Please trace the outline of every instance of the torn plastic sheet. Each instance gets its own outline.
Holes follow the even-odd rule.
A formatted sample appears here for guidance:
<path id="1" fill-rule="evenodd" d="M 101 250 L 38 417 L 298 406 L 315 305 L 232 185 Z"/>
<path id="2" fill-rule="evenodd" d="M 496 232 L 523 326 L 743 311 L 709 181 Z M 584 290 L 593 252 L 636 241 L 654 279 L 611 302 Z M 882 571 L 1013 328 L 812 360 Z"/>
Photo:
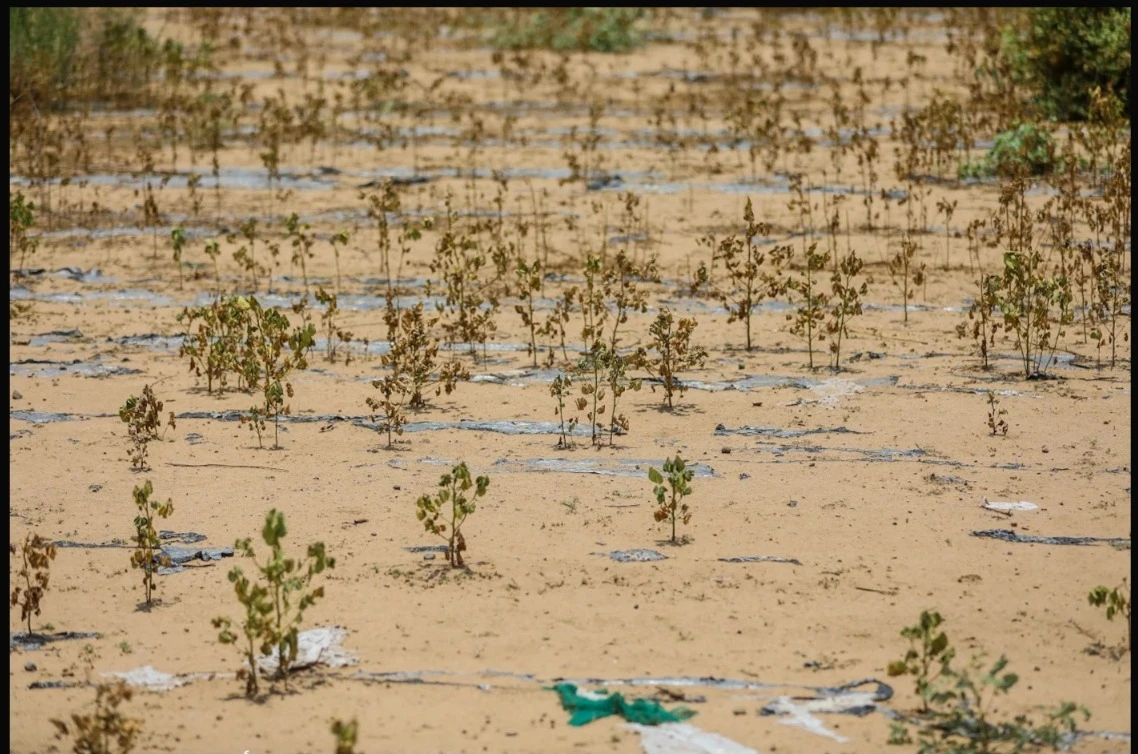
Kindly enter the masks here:
<path id="1" fill-rule="evenodd" d="M 878 709 L 878 702 L 885 701 L 893 697 L 893 689 L 888 685 L 874 679 L 867 679 L 836 687 L 820 687 L 815 697 L 780 696 L 763 706 L 759 713 L 763 715 L 778 715 L 782 724 L 801 727 L 815 734 L 829 738 L 841 744 L 849 740 L 831 730 L 814 714 L 849 714 L 864 716 Z M 875 684 L 874 690 L 858 689 L 868 684 Z"/>
<path id="2" fill-rule="evenodd" d="M 1130 547 L 1131 538 L 1076 537 L 1062 536 L 1053 537 L 1049 536 L 1023 535 L 1009 529 L 993 529 L 987 530 L 972 531 L 972 536 L 997 539 L 1008 542 L 1019 543 L 1031 543 L 1061 545 L 1076 545 L 1083 546 L 1104 543 L 1119 547 Z"/>
<path id="3" fill-rule="evenodd" d="M 45 644 L 57 641 L 83 639 L 96 639 L 101 636 L 96 632 L 64 631 L 50 634 L 21 632 L 10 634 L 10 650 L 14 649 L 33 650 L 42 648 Z"/>
<path id="4" fill-rule="evenodd" d="M 1013 502 L 995 501 L 989 501 L 985 499 L 981 507 L 991 510 L 1004 512 L 1019 511 L 1027 511 L 1038 510 L 1038 505 L 1029 501 L 1017 501 Z"/>
<path id="5" fill-rule="evenodd" d="M 688 723 L 669 723 L 653 726 L 628 723 L 624 727 L 640 734 L 642 747 L 645 754 L 760 754 L 754 750 L 716 733 L 702 730 Z"/>
<path id="6" fill-rule="evenodd" d="M 128 685 L 153 691 L 168 691 L 190 683 L 193 679 L 210 677 L 215 674 L 203 673 L 179 674 L 175 675 L 162 672 L 157 670 L 151 666 L 147 665 L 130 671 L 122 672 L 111 672 L 103 673 L 104 677 L 118 678 L 124 680 Z"/>
<path id="7" fill-rule="evenodd" d="M 786 439 L 815 434 L 868 434 L 842 426 L 830 428 L 800 429 L 787 429 L 772 427 L 743 425 L 737 428 L 730 428 L 721 423 L 716 426 L 714 434 L 720 436 L 731 434 L 745 436 L 768 436 Z"/>
<path id="8" fill-rule="evenodd" d="M 317 665 L 323 665 L 327 667 L 345 667 L 358 663 L 354 654 L 342 648 L 341 644 L 347 636 L 347 631 L 340 627 L 321 627 L 299 632 L 297 640 L 297 657 L 290 667 L 294 671 Z M 276 672 L 279 663 L 275 654 L 258 656 L 258 664 L 263 671 L 270 674 Z"/>
<path id="9" fill-rule="evenodd" d="M 764 562 L 786 563 L 796 565 L 803 565 L 800 561 L 794 558 L 790 558 L 779 556 L 772 556 L 759 555 L 755 556 L 739 556 L 718 558 L 720 562 L 739 563 Z"/>

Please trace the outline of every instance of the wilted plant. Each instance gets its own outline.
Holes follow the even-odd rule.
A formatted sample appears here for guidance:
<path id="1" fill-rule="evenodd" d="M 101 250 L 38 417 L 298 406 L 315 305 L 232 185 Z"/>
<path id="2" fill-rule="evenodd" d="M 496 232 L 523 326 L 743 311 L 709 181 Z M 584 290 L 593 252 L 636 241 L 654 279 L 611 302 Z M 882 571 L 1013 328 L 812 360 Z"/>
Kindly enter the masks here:
<path id="1" fill-rule="evenodd" d="M 249 218 L 239 224 L 239 232 L 247 243 L 239 246 L 233 253 L 234 259 L 240 267 L 251 275 L 251 291 L 255 293 L 258 286 L 258 274 L 269 274 L 270 270 L 256 262 L 255 250 L 257 237 L 257 223 L 256 218 Z M 227 238 L 232 243 L 237 244 L 237 235 L 231 235 Z"/>
<path id="2" fill-rule="evenodd" d="M 979 285 L 979 296 L 975 298 L 969 308 L 968 315 L 969 322 L 962 322 L 956 327 L 957 336 L 964 337 L 970 333 L 976 343 L 978 351 L 982 359 L 982 369 L 988 370 L 990 349 L 994 347 L 996 335 L 1000 328 L 1000 324 L 995 318 L 995 313 L 1000 307 L 999 297 L 1002 280 L 999 275 L 981 274 Z"/>
<path id="3" fill-rule="evenodd" d="M 1104 607 L 1107 620 L 1112 621 L 1116 614 L 1124 617 L 1127 623 L 1127 639 L 1126 648 L 1129 649 L 1131 644 L 1131 611 L 1132 607 L 1131 600 L 1129 582 L 1124 578 L 1120 586 L 1110 590 L 1104 586 L 1096 586 L 1088 595 L 1089 604 L 1098 607 Z"/>
<path id="4" fill-rule="evenodd" d="M 305 291 L 308 292 L 307 266 L 307 259 L 314 257 L 311 249 L 315 241 L 314 236 L 308 233 L 310 226 L 306 223 L 300 222 L 298 214 L 294 212 L 286 219 L 285 227 L 293 249 L 291 260 L 293 265 L 299 264 L 301 268 Z"/>
<path id="5" fill-rule="evenodd" d="M 859 286 L 853 280 L 861 271 L 863 262 L 851 248 L 840 262 L 838 267 L 831 276 L 833 298 L 835 303 L 830 313 L 830 318 L 826 325 L 827 332 L 831 335 L 830 350 L 833 356 L 833 370 L 840 370 L 840 356 L 843 337 L 849 335 L 849 322 L 851 318 L 862 314 L 862 298 L 867 292 L 867 284 L 863 281 Z"/>
<path id="6" fill-rule="evenodd" d="M 745 324 L 747 351 L 752 349 L 752 332 L 751 321 L 754 308 L 768 295 L 778 295 L 781 287 L 777 277 L 762 272 L 761 268 L 766 258 L 755 243 L 756 238 L 770 235 L 772 228 L 770 224 L 755 221 L 751 198 L 748 198 L 744 210 L 744 220 L 746 228 L 742 236 L 731 235 L 723 239 L 713 251 L 713 263 L 722 262 L 726 271 L 730 287 L 726 289 L 713 288 L 713 294 L 721 300 L 728 313 L 728 323 L 742 320 Z M 697 286 L 710 282 L 710 273 L 702 263 L 697 273 Z"/>
<path id="7" fill-rule="evenodd" d="M 10 595 L 10 607 L 20 606 L 21 610 L 21 621 L 26 621 L 28 634 L 32 632 L 31 619 L 32 615 L 39 616 L 41 612 L 41 604 L 48 588 L 50 579 L 50 561 L 55 560 L 56 548 L 53 543 L 29 532 L 20 548 L 10 542 L 9 547 L 10 554 L 20 554 L 22 559 L 22 567 L 15 575 L 23 584 L 16 584 Z"/>
<path id="8" fill-rule="evenodd" d="M 38 244 L 38 239 L 30 237 L 27 231 L 35 225 L 35 204 L 27 200 L 21 191 L 17 191 L 13 195 L 10 191 L 10 213 L 9 217 L 10 237 L 10 258 L 18 252 L 20 256 L 18 274 L 22 274 L 25 267 L 25 261 L 28 254 L 34 254 Z"/>
<path id="9" fill-rule="evenodd" d="M 1009 427 L 1006 421 L 1003 417 L 1008 414 L 1007 410 L 999 407 L 1000 402 L 993 391 L 988 390 L 987 393 L 987 403 L 988 407 L 987 424 L 990 430 L 991 435 L 994 436 L 998 434 L 1007 435 Z"/>
<path id="10" fill-rule="evenodd" d="M 648 260 L 642 264 L 637 264 L 625 250 L 621 249 L 604 275 L 605 296 L 613 301 L 616 310 L 613 317 L 613 326 L 609 344 L 609 349 L 615 351 L 618 343 L 618 332 L 620 325 L 626 322 L 630 311 L 643 313 L 647 311 L 647 292 L 639 287 L 639 283 L 659 281 L 658 267 L 654 258 Z"/>
<path id="11" fill-rule="evenodd" d="M 611 353 L 603 340 L 598 339 L 593 342 L 592 346 L 577 363 L 576 372 L 581 378 L 581 395 L 576 402 L 576 410 L 585 411 L 589 421 L 591 432 L 591 444 L 598 445 L 604 429 L 601 419 L 607 407 L 601 402 L 606 396 L 605 383 L 606 370 Z"/>
<path id="12" fill-rule="evenodd" d="M 390 305 L 387 311 L 391 340 L 389 353 L 381 357 L 382 364 L 391 368 L 393 374 L 406 381 L 410 407 L 419 408 L 426 406 L 424 394 L 430 386 L 434 385 L 436 396 L 444 392 L 448 395 L 455 389 L 459 380 L 470 379 L 470 374 L 457 360 L 453 359 L 441 365 L 436 364 L 440 344 L 431 334 L 431 329 L 438 319 L 427 319 L 422 302 L 399 313 Z"/>
<path id="13" fill-rule="evenodd" d="M 143 389 L 141 398 L 134 396 L 129 397 L 119 411 L 120 420 L 128 425 L 128 434 L 133 447 L 131 455 L 132 466 L 139 471 L 146 470 L 148 466 L 146 461 L 149 443 L 160 438 L 158 431 L 161 424 L 161 413 L 163 409 L 163 403 L 157 400 L 150 386 L 146 385 Z M 169 412 L 166 428 L 177 428 L 173 412 Z"/>
<path id="14" fill-rule="evenodd" d="M 241 649 L 246 665 L 237 676 L 246 681 L 246 696 L 253 697 L 259 692 L 257 654 L 275 656 L 277 668 L 273 680 L 282 679 L 287 689 L 289 669 L 298 656 L 298 635 L 304 611 L 325 595 L 323 587 L 309 588 L 314 577 L 335 566 L 335 558 L 328 557 L 323 542 L 308 544 L 305 559 L 285 557 L 282 542 L 287 533 L 284 515 L 274 508 L 267 514 L 261 537 L 272 551 L 263 564 L 253 563 L 260 576 L 257 582 L 251 581 L 237 565 L 227 575 L 235 590 L 238 600 L 245 607 L 246 615 L 241 627 L 245 645 Z M 212 625 L 221 630 L 218 639 L 222 644 L 236 644 L 240 637 L 231 630 L 232 621 L 225 617 L 213 618 Z M 234 547 L 242 556 L 253 558 L 255 554 L 249 538 L 237 540 Z"/>
<path id="15" fill-rule="evenodd" d="M 358 730 L 358 721 L 354 718 L 349 722 L 345 722 L 339 719 L 334 720 L 331 727 L 331 731 L 335 738 L 335 754 L 355 754 L 355 747 L 357 742 Z"/>
<path id="16" fill-rule="evenodd" d="M 565 410 L 566 399 L 571 396 L 572 386 L 572 378 L 568 374 L 560 373 L 552 381 L 550 392 L 557 402 L 556 414 L 560 423 L 560 435 L 558 443 L 558 448 L 568 448 L 572 447 L 571 435 L 577 423 L 576 415 L 566 421 Z"/>
<path id="17" fill-rule="evenodd" d="M 179 274 L 179 289 L 182 289 L 183 285 L 182 253 L 184 249 L 186 241 L 185 232 L 181 226 L 171 229 L 171 241 L 173 252 L 173 259 L 178 270 Z"/>
<path id="18" fill-rule="evenodd" d="M 262 434 L 266 427 L 267 418 L 271 416 L 274 422 L 274 448 L 279 448 L 279 417 L 290 413 L 290 408 L 284 398 L 293 396 L 293 387 L 286 379 L 292 371 L 307 368 L 307 354 L 314 345 L 315 327 L 310 323 L 291 330 L 287 317 L 274 309 L 264 309 L 255 297 L 237 297 L 237 307 L 247 310 L 249 316 L 248 341 L 246 348 L 251 356 L 245 364 L 245 379 L 250 388 L 262 392 L 262 404 L 250 408 L 248 417 L 242 417 L 242 422 L 248 422 L 257 433 L 259 446 L 263 447 Z"/>
<path id="19" fill-rule="evenodd" d="M 188 329 L 179 352 L 181 356 L 189 356 L 190 369 L 199 377 L 205 375 L 207 379 L 207 392 L 211 394 L 215 380 L 221 390 L 227 385 L 227 373 L 235 372 L 238 376 L 240 386 L 248 366 L 248 351 L 246 347 L 249 324 L 249 309 L 239 296 L 216 300 L 202 307 L 184 309 L 176 318 L 178 322 L 186 322 Z"/>
<path id="20" fill-rule="evenodd" d="M 660 379 L 664 392 L 664 400 L 669 409 L 673 408 L 673 395 L 678 392 L 681 396 L 686 389 L 677 376 L 680 372 L 703 365 L 707 357 L 707 349 L 690 344 L 691 336 L 698 323 L 692 318 L 683 318 L 676 323 L 670 309 L 663 307 L 650 327 L 656 356 L 650 357 L 647 350 L 641 347 L 634 356 L 634 363 L 648 371 L 650 375 Z"/>
<path id="21" fill-rule="evenodd" d="M 212 260 L 215 271 L 215 278 L 217 287 L 216 292 L 217 297 L 221 298 L 221 289 L 220 276 L 218 262 L 218 258 L 221 254 L 219 243 L 216 239 L 206 239 L 204 247 L 204 253 Z"/>
<path id="22" fill-rule="evenodd" d="M 663 465 L 663 473 L 651 466 L 647 476 L 655 486 L 653 491 L 659 507 L 654 511 L 654 517 L 657 522 L 671 521 L 671 543 L 677 545 L 676 527 L 677 519 L 686 525 L 690 522 L 691 514 L 688 504 L 683 502 L 683 498 L 692 493 L 690 483 L 694 476 L 694 471 L 678 453 L 674 459 L 666 460 Z"/>
<path id="23" fill-rule="evenodd" d="M 345 364 L 351 364 L 351 354 L 348 348 L 352 338 L 353 334 L 338 327 L 336 321 L 339 311 L 337 304 L 338 296 L 334 293 L 330 294 L 319 286 L 315 296 L 317 303 L 325 305 L 325 311 L 321 313 L 321 322 L 325 331 L 326 347 L 326 352 L 325 356 L 328 361 L 334 363 L 336 359 L 338 344 L 343 344 L 345 348 Z"/>
<path id="24" fill-rule="evenodd" d="M 819 284 L 818 277 L 824 271 L 829 259 L 829 252 L 817 253 L 817 242 L 812 242 L 805 251 L 805 266 L 804 275 L 800 278 L 790 278 L 787 283 L 787 289 L 797 294 L 800 298 L 799 304 L 794 313 L 785 315 L 792 322 L 791 333 L 804 338 L 808 347 L 808 364 L 810 369 L 814 370 L 813 357 L 814 341 L 825 341 L 826 329 L 824 323 L 829 296 Z"/>
<path id="25" fill-rule="evenodd" d="M 113 684 L 101 683 L 96 686 L 95 710 L 93 714 L 71 713 L 71 724 L 54 718 L 50 720 L 57 730 L 56 737 L 60 739 L 74 737 L 73 751 L 77 754 L 130 754 L 142 729 L 142 720 L 127 718 L 119 709 L 122 703 L 132 699 L 133 691 L 123 679 Z"/>
<path id="26" fill-rule="evenodd" d="M 529 263 L 523 258 L 519 257 L 515 271 L 518 295 L 523 303 L 515 305 L 515 310 L 521 317 L 524 325 L 529 331 L 528 351 L 533 360 L 533 367 L 537 367 L 537 356 L 536 335 L 539 330 L 534 311 L 534 296 L 540 292 L 542 287 L 542 270 L 540 260 L 536 259 Z"/>
<path id="27" fill-rule="evenodd" d="M 167 518 L 173 511 L 172 499 L 164 503 L 149 499 L 154 490 L 151 481 L 147 480 L 143 486 L 134 488 L 133 497 L 138 513 L 134 520 L 136 550 L 132 553 L 131 567 L 142 569 L 145 601 L 148 608 L 152 602 L 152 594 L 155 588 L 155 572 L 157 567 L 169 567 L 171 563 L 170 559 L 161 553 L 161 546 L 158 534 L 154 527 L 154 517 Z"/>
<path id="28" fill-rule="evenodd" d="M 366 398 L 366 404 L 373 413 L 371 419 L 375 420 L 375 413 L 382 412 L 384 417 L 383 422 L 379 424 L 378 429 L 387 433 L 388 441 L 387 448 L 393 448 L 393 435 L 402 435 L 407 418 L 403 407 L 409 395 L 410 389 L 408 382 L 402 374 L 394 371 L 393 373 L 372 381 L 372 386 L 380 391 L 382 395 L 382 400 L 371 397 Z"/>
<path id="29" fill-rule="evenodd" d="M 618 402 L 620 397 L 629 390 L 639 391 L 641 387 L 641 380 L 628 377 L 627 372 L 630 367 L 634 366 L 634 357 L 624 356 L 614 351 L 609 351 L 605 360 L 605 377 L 612 394 L 612 404 L 609 422 L 609 443 L 612 447 L 614 435 L 618 428 L 626 433 L 630 428 L 630 420 L 623 414 L 618 413 Z"/>
<path id="30" fill-rule="evenodd" d="M 910 233 L 906 233 L 901 239 L 901 249 L 889 261 L 889 274 L 895 285 L 901 290 L 903 298 L 903 321 L 907 325 L 908 304 L 916 287 L 922 285 L 925 280 L 925 263 L 921 262 L 918 266 L 914 260 L 920 245 L 912 237 Z"/>
<path id="31" fill-rule="evenodd" d="M 482 475 L 473 480 L 466 465 L 463 461 L 439 479 L 439 490 L 434 496 L 423 494 L 416 502 L 416 516 L 427 532 L 438 535 L 447 541 L 447 560 L 455 569 L 464 565 L 461 553 L 467 549 L 461 527 L 468 516 L 474 512 L 476 499 L 484 496 L 490 482 L 488 477 Z"/>
<path id="32" fill-rule="evenodd" d="M 331 236 L 330 242 L 333 248 L 336 268 L 336 290 L 338 294 L 340 290 L 340 266 L 339 262 L 340 258 L 339 247 L 347 245 L 350 239 L 348 232 L 345 230 L 341 230 Z"/>

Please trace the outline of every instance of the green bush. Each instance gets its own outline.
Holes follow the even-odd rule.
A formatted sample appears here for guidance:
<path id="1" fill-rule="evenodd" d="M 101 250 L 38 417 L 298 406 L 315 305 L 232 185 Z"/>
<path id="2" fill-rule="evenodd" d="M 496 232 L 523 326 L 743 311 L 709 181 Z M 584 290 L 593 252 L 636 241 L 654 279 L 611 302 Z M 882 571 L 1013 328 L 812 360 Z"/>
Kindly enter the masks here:
<path id="1" fill-rule="evenodd" d="M 150 83 L 161 59 L 162 49 L 139 23 L 137 13 L 123 8 L 15 8 L 10 8 L 10 108 L 57 109 L 80 102 L 96 102 L 113 106 L 130 107 L 143 103 L 150 92 Z"/>
<path id="2" fill-rule="evenodd" d="M 1131 61 L 1130 34 L 1131 11 L 1129 7 L 1037 7 L 1029 10 L 1025 32 L 1018 34 L 1011 30 L 1005 36 L 1005 51 L 1024 83 L 1034 90 L 1036 103 L 1045 115 L 1063 121 L 1086 121 L 1091 115 L 1092 90 L 1110 92 L 1119 99 L 1123 111 L 1127 112 Z"/>
<path id="3" fill-rule="evenodd" d="M 646 13 L 643 8 L 593 7 L 570 7 L 566 8 L 517 8 L 510 11 L 492 38 L 492 45 L 505 49 L 520 49 L 541 48 L 563 51 L 626 52 L 641 44 L 642 36 L 634 25 Z"/>
<path id="4" fill-rule="evenodd" d="M 962 164 L 958 175 L 963 178 L 1035 176 L 1048 174 L 1059 167 L 1059 160 L 1055 154 L 1055 146 L 1051 133 L 1036 125 L 1025 122 L 1014 129 L 997 134 L 990 150 L 980 161 Z"/>

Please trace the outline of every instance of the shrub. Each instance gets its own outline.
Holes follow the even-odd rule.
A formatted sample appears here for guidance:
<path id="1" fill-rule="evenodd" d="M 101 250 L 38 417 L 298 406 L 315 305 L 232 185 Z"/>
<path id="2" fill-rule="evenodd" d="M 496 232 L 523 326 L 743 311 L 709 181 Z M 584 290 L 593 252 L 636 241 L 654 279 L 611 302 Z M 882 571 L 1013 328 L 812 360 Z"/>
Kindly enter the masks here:
<path id="1" fill-rule="evenodd" d="M 1131 11 L 1129 7 L 1078 7 L 1034 7 L 1029 10 L 1025 32 L 1021 35 L 1005 31 L 1004 49 L 1019 76 L 1035 93 L 1035 102 L 1047 116 L 1064 121 L 1087 120 L 1091 114 L 1092 91 L 1109 92 L 1120 101 L 1123 111 L 1128 112 L 1128 102 L 1131 59 L 1130 29 Z"/>
<path id="2" fill-rule="evenodd" d="M 1097 586 L 1088 594 L 1088 601 L 1093 606 L 1104 607 L 1107 620 L 1112 621 L 1116 614 L 1124 617 L 1127 623 L 1127 649 L 1129 649 L 1131 641 L 1131 608 L 1130 589 L 1127 580 L 1123 579 L 1122 585 L 1111 590 L 1104 586 Z"/>
<path id="3" fill-rule="evenodd" d="M 670 410 L 673 406 L 673 394 L 677 392 L 682 395 L 686 388 L 677 376 L 682 371 L 703 365 L 707 357 L 706 348 L 691 345 L 691 336 L 697 324 L 695 318 L 685 318 L 675 321 L 670 310 L 664 306 L 649 329 L 657 355 L 651 358 L 643 347 L 639 348 L 634 358 L 634 363 L 660 379 L 664 390 L 664 400 Z"/>
<path id="4" fill-rule="evenodd" d="M 1060 167 L 1060 161 L 1055 154 L 1055 146 L 1051 133 L 1036 124 L 1024 123 L 1014 129 L 997 134 L 989 151 L 979 162 L 962 164 L 959 170 L 959 178 L 1036 176 L 1049 174 Z"/>
<path id="5" fill-rule="evenodd" d="M 492 45 L 506 49 L 544 48 L 559 51 L 586 51 L 611 53 L 626 52 L 641 44 L 643 36 L 635 27 L 636 23 L 646 13 L 644 8 L 592 7 L 564 8 L 517 8 L 510 11 L 507 18 L 498 17 L 501 26 L 492 37 Z"/>

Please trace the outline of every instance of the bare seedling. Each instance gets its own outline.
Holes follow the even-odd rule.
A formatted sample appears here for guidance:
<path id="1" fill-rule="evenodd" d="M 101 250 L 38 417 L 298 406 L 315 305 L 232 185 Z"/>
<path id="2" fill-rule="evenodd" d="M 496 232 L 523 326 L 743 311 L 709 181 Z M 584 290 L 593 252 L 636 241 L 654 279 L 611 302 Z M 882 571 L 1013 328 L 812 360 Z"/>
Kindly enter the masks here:
<path id="1" fill-rule="evenodd" d="M 988 411 L 987 422 L 991 435 L 995 436 L 999 434 L 1006 436 L 1009 430 L 1009 426 L 1004 418 L 1008 413 L 1006 409 L 1000 408 L 1000 402 L 993 391 L 987 391 L 987 397 Z"/>

